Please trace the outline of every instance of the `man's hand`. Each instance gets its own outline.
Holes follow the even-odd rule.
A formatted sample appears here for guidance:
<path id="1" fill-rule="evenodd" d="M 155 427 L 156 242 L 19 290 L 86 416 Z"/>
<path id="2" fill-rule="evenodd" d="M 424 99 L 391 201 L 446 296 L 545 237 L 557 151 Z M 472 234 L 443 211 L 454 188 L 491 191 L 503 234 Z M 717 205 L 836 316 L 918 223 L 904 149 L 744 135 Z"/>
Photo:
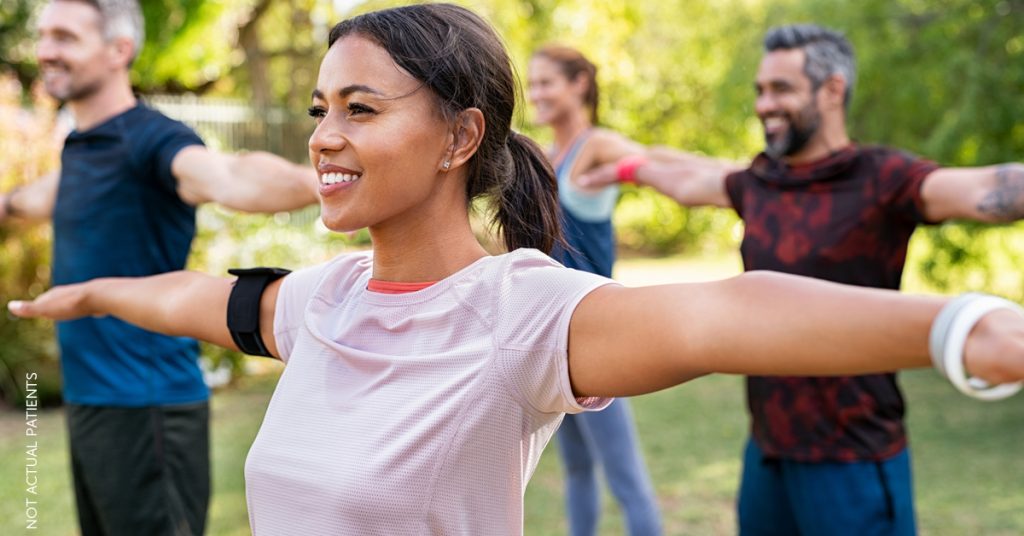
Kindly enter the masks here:
<path id="1" fill-rule="evenodd" d="M 199 145 L 183 148 L 172 161 L 172 171 L 178 182 L 178 194 L 186 202 L 196 205 L 206 202 L 213 202 L 232 209 L 245 212 L 268 213 L 295 210 L 318 202 L 318 179 L 312 166 L 295 164 L 275 155 L 264 152 L 257 152 L 230 154 L 213 151 Z"/>
<path id="2" fill-rule="evenodd" d="M 59 172 L 52 172 L 35 181 L 16 187 L 3 194 L 0 194 L 0 223 L 15 216 L 20 219 L 37 220 L 47 219 L 51 217 L 55 203 L 59 181 Z"/>

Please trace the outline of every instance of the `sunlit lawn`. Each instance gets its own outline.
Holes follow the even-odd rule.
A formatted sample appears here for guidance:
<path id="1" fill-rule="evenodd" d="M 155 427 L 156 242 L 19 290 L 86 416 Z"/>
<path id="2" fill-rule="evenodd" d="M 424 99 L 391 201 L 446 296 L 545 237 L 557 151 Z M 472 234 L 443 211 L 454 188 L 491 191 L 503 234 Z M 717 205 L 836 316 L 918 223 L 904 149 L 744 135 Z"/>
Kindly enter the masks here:
<path id="1" fill-rule="evenodd" d="M 1024 396 L 993 404 L 975 402 L 962 397 L 929 370 L 902 374 L 910 411 L 909 418 L 921 533 L 928 535 L 1024 535 Z M 667 534 L 733 534 L 733 502 L 746 423 L 740 377 L 717 376 L 700 379 L 682 387 L 633 399 L 637 424 L 664 514 Z M 23 414 L 9 413 L 0 417 L 0 534 L 70 535 L 76 533 L 62 413 L 48 410 L 41 418 L 39 444 L 39 495 L 39 530 L 24 531 L 25 510 Z M 210 508 L 209 535 L 248 535 L 242 471 L 245 455 L 259 425 L 275 380 L 274 374 L 246 379 L 239 387 L 217 393 L 213 401 L 213 433 L 214 497 Z M 561 480 L 555 449 L 549 448 L 526 493 L 526 535 L 565 535 Z M 666 261 L 623 261 L 617 276 L 630 283 L 638 279 L 651 282 L 707 278 L 723 272 L 722 263 Z M 608 495 L 601 534 L 622 534 L 621 517 Z M 727 261 L 726 272 L 735 268 L 733 260 Z"/>

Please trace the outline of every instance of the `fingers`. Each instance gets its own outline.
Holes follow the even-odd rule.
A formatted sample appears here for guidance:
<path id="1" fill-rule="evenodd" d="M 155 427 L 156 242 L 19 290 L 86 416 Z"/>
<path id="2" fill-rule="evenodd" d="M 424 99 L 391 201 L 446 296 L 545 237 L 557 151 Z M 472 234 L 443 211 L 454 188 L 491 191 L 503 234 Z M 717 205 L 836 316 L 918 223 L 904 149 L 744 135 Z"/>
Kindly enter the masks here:
<path id="1" fill-rule="evenodd" d="M 83 299 L 79 284 L 63 287 L 55 287 L 32 300 L 11 300 L 7 305 L 10 312 L 17 317 L 26 318 L 44 318 L 52 320 L 67 320 L 81 317 L 90 314 L 83 308 Z"/>
<path id="2" fill-rule="evenodd" d="M 25 318 L 31 318 L 37 316 L 36 313 L 32 307 L 32 302 L 13 300 L 8 302 L 7 306 L 9 311 L 15 316 Z"/>
<path id="3" fill-rule="evenodd" d="M 993 330 L 999 328 L 1002 344 L 992 350 L 997 361 L 995 366 L 996 370 L 990 373 L 991 380 L 999 383 L 1024 381 L 1024 310 L 1019 309 L 1013 310 L 1007 310 L 995 311 L 989 315 Z"/>
<path id="4" fill-rule="evenodd" d="M 616 164 L 607 164 L 591 170 L 577 177 L 574 182 L 580 186 L 590 188 L 603 187 L 617 182 L 618 178 L 617 175 Z"/>
<path id="5" fill-rule="evenodd" d="M 992 384 L 1012 383 L 1024 380 L 1024 314 L 1017 310 L 1005 308 L 990 312 L 981 318 L 967 339 L 964 350 L 964 363 L 970 375 L 983 379 Z"/>

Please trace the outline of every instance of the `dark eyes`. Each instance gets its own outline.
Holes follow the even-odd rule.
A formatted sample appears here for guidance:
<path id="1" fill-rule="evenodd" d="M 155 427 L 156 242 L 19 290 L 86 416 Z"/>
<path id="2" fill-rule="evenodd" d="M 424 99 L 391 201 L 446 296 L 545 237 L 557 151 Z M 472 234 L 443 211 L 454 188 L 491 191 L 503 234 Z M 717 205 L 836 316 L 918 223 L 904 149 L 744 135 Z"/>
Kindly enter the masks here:
<path id="1" fill-rule="evenodd" d="M 375 114 L 376 112 L 373 108 L 359 103 L 349 103 L 347 107 L 348 111 L 348 116 L 351 117 L 366 114 Z M 327 110 L 321 106 L 315 105 L 308 108 L 307 112 L 309 116 L 317 120 L 324 118 L 327 114 Z"/>
<path id="2" fill-rule="evenodd" d="M 375 113 L 375 110 L 365 105 L 358 103 L 349 103 L 348 105 L 349 115 L 370 114 Z"/>

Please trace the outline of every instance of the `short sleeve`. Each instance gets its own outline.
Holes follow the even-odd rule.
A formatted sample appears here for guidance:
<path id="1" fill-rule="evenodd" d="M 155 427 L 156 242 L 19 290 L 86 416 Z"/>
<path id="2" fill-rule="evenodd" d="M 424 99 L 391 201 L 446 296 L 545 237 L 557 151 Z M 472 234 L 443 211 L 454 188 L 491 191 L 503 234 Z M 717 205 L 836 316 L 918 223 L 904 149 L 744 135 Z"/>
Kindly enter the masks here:
<path id="1" fill-rule="evenodd" d="M 615 282 L 609 279 L 585 272 L 564 268 L 538 253 L 538 257 L 513 262 L 505 276 L 498 296 L 499 314 L 495 323 L 496 339 L 505 375 L 515 391 L 530 408 L 539 413 L 577 412 L 604 408 L 612 400 L 603 398 L 578 398 L 573 394 L 569 379 L 568 360 L 568 333 L 570 321 L 576 308 L 583 298 L 595 289 Z"/>
<path id="2" fill-rule="evenodd" d="M 939 168 L 939 164 L 902 151 L 884 150 L 879 155 L 878 171 L 879 189 L 883 202 L 890 212 L 905 220 L 916 223 L 925 223 L 924 206 L 921 194 L 921 189 L 925 179 L 928 175 Z"/>
<path id="3" fill-rule="evenodd" d="M 155 155 L 156 176 L 161 184 L 174 190 L 177 190 L 177 181 L 172 172 L 171 166 L 175 157 L 183 148 L 193 145 L 204 145 L 202 139 L 191 129 L 180 123 L 174 122 L 174 128 L 168 130 Z"/>
<path id="4" fill-rule="evenodd" d="M 145 117 L 145 123 L 137 126 L 133 129 L 137 151 L 149 178 L 155 181 L 164 191 L 177 192 L 177 181 L 172 172 L 171 166 L 174 159 L 183 148 L 194 145 L 204 146 L 203 141 L 191 128 L 180 122 L 169 118 L 153 110 L 146 110 L 150 115 Z"/>
<path id="5" fill-rule="evenodd" d="M 743 213 L 743 193 L 744 181 L 748 178 L 748 174 L 746 170 L 728 174 L 725 179 L 725 184 L 726 192 L 732 206 L 737 214 L 742 217 Z"/>
<path id="6" fill-rule="evenodd" d="M 303 325 L 306 306 L 316 289 L 325 269 L 326 265 L 322 264 L 293 272 L 284 277 L 278 294 L 274 317 L 273 330 L 277 347 L 281 360 L 287 363 L 294 347 L 297 334 Z"/>

